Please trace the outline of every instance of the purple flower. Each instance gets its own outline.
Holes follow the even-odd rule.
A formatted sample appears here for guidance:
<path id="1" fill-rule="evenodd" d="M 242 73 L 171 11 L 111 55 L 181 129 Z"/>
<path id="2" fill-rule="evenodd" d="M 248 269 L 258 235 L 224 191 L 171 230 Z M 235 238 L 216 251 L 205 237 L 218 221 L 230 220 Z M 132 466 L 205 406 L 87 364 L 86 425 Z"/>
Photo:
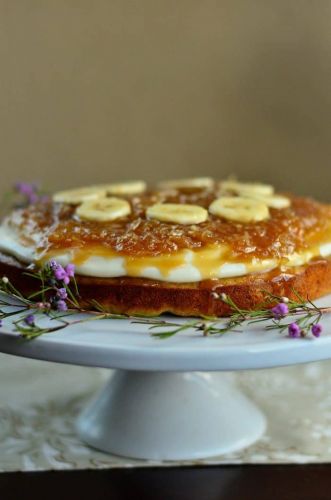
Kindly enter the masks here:
<path id="1" fill-rule="evenodd" d="M 17 182 L 14 186 L 17 192 L 28 197 L 36 193 L 37 187 L 35 184 L 23 182 Z"/>
<path id="2" fill-rule="evenodd" d="M 57 303 L 57 310 L 63 312 L 61 311 L 66 311 L 68 308 L 66 302 L 63 300 L 59 300 Z"/>
<path id="3" fill-rule="evenodd" d="M 71 264 L 68 264 L 65 268 L 65 270 L 69 278 L 70 276 L 70 278 L 74 277 L 75 273 L 75 265 L 70 263 Z"/>
<path id="4" fill-rule="evenodd" d="M 65 288 L 61 288 L 57 290 L 57 297 L 62 300 L 66 300 L 68 296 L 67 292 Z"/>
<path id="5" fill-rule="evenodd" d="M 289 309 L 286 303 L 281 302 L 279 303 L 271 309 L 274 318 L 279 319 L 287 315 L 289 311 Z"/>
<path id="6" fill-rule="evenodd" d="M 47 203 L 49 200 L 49 196 L 39 192 L 39 188 L 36 183 L 18 182 L 14 184 L 14 188 L 18 193 L 24 197 L 27 204 L 42 203 Z"/>
<path id="7" fill-rule="evenodd" d="M 315 337 L 319 337 L 322 332 L 323 329 L 321 324 L 317 323 L 312 326 L 312 333 Z"/>
<path id="8" fill-rule="evenodd" d="M 29 326 L 34 326 L 35 318 L 33 314 L 30 314 L 26 316 L 23 321 L 24 321 L 25 324 Z"/>
<path id="9" fill-rule="evenodd" d="M 299 338 L 301 335 L 301 330 L 298 324 L 296 323 L 291 323 L 288 328 L 288 332 L 290 337 L 293 338 Z"/>
<path id="10" fill-rule="evenodd" d="M 17 182 L 14 186 L 17 192 L 26 198 L 26 202 L 29 204 L 33 204 L 38 202 L 42 200 L 38 193 L 38 187 L 36 184 L 32 183 L 21 182 Z"/>
<path id="11" fill-rule="evenodd" d="M 70 279 L 68 275 L 66 273 L 63 279 L 64 284 L 67 285 L 70 283 Z"/>
<path id="12" fill-rule="evenodd" d="M 51 260 L 49 264 L 50 268 L 53 272 L 54 273 L 54 277 L 59 281 L 63 281 L 66 286 L 70 283 L 70 278 L 74 276 L 74 273 L 75 267 L 73 264 L 69 264 L 64 268 L 54 260 Z"/>
<path id="13" fill-rule="evenodd" d="M 54 269 L 54 275 L 56 279 L 62 281 L 67 276 L 66 272 L 62 266 L 58 264 Z"/>

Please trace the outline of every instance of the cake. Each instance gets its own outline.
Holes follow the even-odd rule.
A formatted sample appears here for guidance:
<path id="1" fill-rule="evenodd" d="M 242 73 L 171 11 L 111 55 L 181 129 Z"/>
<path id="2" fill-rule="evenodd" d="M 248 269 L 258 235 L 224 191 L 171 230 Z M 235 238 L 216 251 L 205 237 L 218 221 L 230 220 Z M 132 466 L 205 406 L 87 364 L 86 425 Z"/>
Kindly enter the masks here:
<path id="1" fill-rule="evenodd" d="M 92 308 L 95 301 L 111 313 L 158 315 L 166 312 L 184 316 L 225 316 L 229 314 L 229 306 L 218 298 L 224 292 L 242 309 L 255 309 L 263 302 L 266 293 L 294 298 L 296 293 L 307 299 L 314 299 L 331 291 L 331 206 L 313 200 L 288 194 L 276 194 L 272 186 L 259 183 L 244 183 L 233 180 L 217 181 L 207 177 L 162 182 L 154 188 L 147 188 L 143 181 L 136 181 L 92 186 L 54 193 L 49 201 L 14 210 L 4 218 L 0 226 L 0 275 L 5 275 L 19 288 L 27 293 L 35 289 L 34 279 L 26 274 L 35 272 L 52 258 L 62 265 L 74 263 L 82 307 Z"/>

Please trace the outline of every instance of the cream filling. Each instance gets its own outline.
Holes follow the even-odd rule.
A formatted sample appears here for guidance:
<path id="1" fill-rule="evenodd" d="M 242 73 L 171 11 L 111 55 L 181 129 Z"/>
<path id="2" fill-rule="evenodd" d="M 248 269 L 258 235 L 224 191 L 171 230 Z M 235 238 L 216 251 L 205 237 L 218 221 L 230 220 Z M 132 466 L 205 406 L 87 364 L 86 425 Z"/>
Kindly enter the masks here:
<path id="1" fill-rule="evenodd" d="M 71 261 L 76 264 L 76 274 L 98 277 L 118 277 L 125 276 L 146 278 L 177 283 L 202 281 L 207 279 L 228 278 L 269 271 L 281 265 L 288 267 L 293 267 L 305 264 L 315 257 L 326 257 L 331 255 L 331 242 L 328 242 L 307 251 L 290 255 L 287 259 L 260 259 L 254 258 L 249 262 L 242 263 L 229 261 L 225 246 L 198 250 L 184 250 L 178 253 L 154 257 L 139 257 L 121 256 L 100 251 L 82 253 L 81 249 L 70 249 L 41 254 L 37 252 L 37 242 L 33 245 L 23 244 L 18 235 L 6 225 L 1 225 L 0 230 L 0 250 L 15 257 L 20 260 L 27 263 L 44 262 L 53 257 L 64 266 Z"/>

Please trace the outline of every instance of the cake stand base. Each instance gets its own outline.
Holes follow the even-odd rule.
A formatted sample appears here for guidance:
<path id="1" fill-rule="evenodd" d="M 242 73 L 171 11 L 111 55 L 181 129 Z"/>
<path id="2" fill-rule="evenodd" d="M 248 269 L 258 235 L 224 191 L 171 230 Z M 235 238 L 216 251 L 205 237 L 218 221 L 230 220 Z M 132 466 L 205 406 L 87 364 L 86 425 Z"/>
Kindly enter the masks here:
<path id="1" fill-rule="evenodd" d="M 152 372 L 117 370 L 105 388 L 80 416 L 77 423 L 78 432 L 83 441 L 95 448 L 114 454 L 139 459 L 170 460 L 189 460 L 203 458 L 231 452 L 248 446 L 261 437 L 266 427 L 266 419 L 259 409 L 228 380 L 227 374 L 217 373 L 187 372 Z"/>

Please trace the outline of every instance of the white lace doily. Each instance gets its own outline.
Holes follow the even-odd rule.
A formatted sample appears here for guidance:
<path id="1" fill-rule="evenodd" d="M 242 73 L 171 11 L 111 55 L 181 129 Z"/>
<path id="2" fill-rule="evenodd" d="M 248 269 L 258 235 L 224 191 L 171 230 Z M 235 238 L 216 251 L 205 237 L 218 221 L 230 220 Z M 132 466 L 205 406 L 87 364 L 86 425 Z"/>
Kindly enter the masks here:
<path id="1" fill-rule="evenodd" d="M 268 418 L 268 429 L 264 437 L 248 449 L 224 456 L 192 462 L 164 462 L 131 460 L 105 454 L 85 446 L 75 434 L 74 425 L 76 417 L 89 398 L 109 377 L 109 370 L 69 366 L 0 355 L 0 471 L 31 471 L 53 469 L 72 469 L 172 465 L 250 463 L 288 463 L 331 462 L 331 361 L 292 367 L 237 373 L 232 375 L 244 391 L 254 400 Z"/>

